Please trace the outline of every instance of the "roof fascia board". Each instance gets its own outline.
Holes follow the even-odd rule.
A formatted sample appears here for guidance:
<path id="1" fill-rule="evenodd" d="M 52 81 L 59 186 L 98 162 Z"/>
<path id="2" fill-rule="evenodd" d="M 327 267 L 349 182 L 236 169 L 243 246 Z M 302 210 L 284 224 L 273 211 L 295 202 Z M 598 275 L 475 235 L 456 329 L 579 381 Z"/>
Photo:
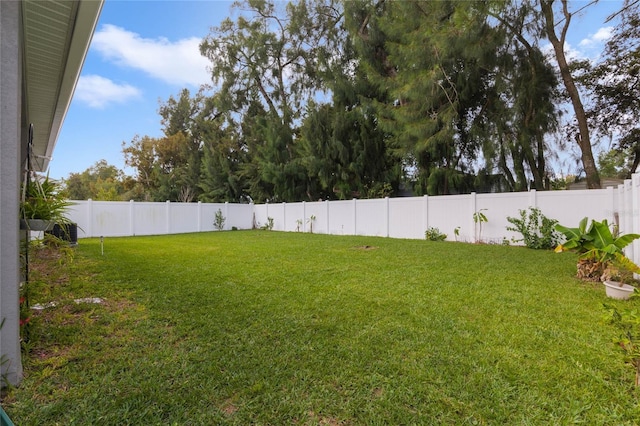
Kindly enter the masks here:
<path id="1" fill-rule="evenodd" d="M 60 87 L 60 91 L 55 108 L 45 156 L 40 166 L 43 171 L 47 169 L 65 118 L 72 100 L 75 89 L 98 21 L 104 0 L 81 0 L 79 3 L 73 31 Z"/>

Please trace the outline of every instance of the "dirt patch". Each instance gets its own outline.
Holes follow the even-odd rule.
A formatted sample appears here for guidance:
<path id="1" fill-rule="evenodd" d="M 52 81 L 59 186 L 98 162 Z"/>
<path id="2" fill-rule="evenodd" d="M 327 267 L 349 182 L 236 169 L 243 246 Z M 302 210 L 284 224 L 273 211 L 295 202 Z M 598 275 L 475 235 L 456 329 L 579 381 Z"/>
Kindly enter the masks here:
<path id="1" fill-rule="evenodd" d="M 383 394 L 384 393 L 382 388 L 381 388 L 378 387 L 374 389 L 372 393 L 372 397 L 376 399 L 380 398 Z"/>
<path id="2" fill-rule="evenodd" d="M 358 250 L 368 251 L 377 249 L 378 247 L 366 245 L 362 245 L 364 246 L 357 246 L 353 247 L 353 249 Z"/>
<path id="3" fill-rule="evenodd" d="M 333 417 L 327 416 L 321 415 L 323 414 L 313 412 L 312 410 L 307 413 L 309 420 L 314 424 L 324 425 L 331 426 L 339 426 L 348 424 Z"/>
<path id="4" fill-rule="evenodd" d="M 237 405 L 235 405 L 231 399 L 227 399 L 223 404 L 220 408 L 220 409 L 225 416 L 231 416 L 235 414 L 238 410 L 239 409 Z"/>
<path id="5" fill-rule="evenodd" d="M 32 282 L 42 281 L 47 283 L 52 286 L 65 284 L 69 282 L 68 267 L 73 262 L 74 253 L 72 249 L 68 247 L 61 248 L 44 245 L 30 247 L 28 255 L 29 257 L 29 280 Z"/>

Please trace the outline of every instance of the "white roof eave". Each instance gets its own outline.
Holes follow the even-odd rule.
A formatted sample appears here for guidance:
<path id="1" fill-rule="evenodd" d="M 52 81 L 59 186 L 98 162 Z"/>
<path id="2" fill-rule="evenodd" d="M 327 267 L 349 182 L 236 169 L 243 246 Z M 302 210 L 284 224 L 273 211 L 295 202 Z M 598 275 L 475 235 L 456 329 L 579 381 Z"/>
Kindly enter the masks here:
<path id="1" fill-rule="evenodd" d="M 33 123 L 34 130 L 32 168 L 37 171 L 47 170 L 64 120 L 70 104 L 103 4 L 103 0 L 53 1 L 44 2 L 35 0 L 22 1 L 24 55 L 23 60 L 24 86 L 24 96 L 23 101 L 27 124 Z"/>

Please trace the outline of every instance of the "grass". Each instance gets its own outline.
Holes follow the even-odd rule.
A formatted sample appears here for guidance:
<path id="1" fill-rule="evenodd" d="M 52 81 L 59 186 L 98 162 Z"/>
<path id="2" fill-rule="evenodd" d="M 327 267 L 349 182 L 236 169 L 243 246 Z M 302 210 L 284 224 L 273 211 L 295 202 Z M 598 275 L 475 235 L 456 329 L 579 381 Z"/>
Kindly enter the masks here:
<path id="1" fill-rule="evenodd" d="M 632 386 L 634 373 L 611 342 L 616 331 L 601 321 L 604 289 L 574 280 L 575 256 L 525 248 L 363 237 L 346 237 L 261 231 L 239 231 L 167 236 L 105 239 L 103 257 L 98 239 L 81 240 L 67 280 L 56 278 L 54 285 L 34 285 L 34 303 L 58 301 L 56 306 L 35 313 L 23 384 L 6 395 L 3 405 L 17 425 L 154 425 L 269 424 L 336 425 L 417 424 L 521 425 L 562 424 L 635 424 L 640 418 L 639 391 Z M 105 304 L 73 303 L 73 298 L 102 297 Z"/>

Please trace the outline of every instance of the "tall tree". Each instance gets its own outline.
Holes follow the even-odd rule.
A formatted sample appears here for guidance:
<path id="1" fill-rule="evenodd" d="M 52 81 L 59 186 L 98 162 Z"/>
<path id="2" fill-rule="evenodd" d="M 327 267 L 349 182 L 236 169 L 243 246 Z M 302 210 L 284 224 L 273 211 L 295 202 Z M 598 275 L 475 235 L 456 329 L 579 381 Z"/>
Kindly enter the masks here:
<path id="1" fill-rule="evenodd" d="M 565 52 L 566 38 L 573 14 L 569 11 L 568 0 L 561 0 L 561 19 L 556 20 L 556 12 L 554 8 L 555 0 L 540 0 L 540 7 L 543 14 L 546 35 L 553 47 L 561 78 L 572 104 L 579 131 L 574 136 L 576 142 L 580 149 L 582 162 L 586 175 L 587 187 L 591 189 L 600 188 L 600 180 L 592 149 L 589 125 L 583 102 Z M 556 34 L 556 26 L 560 26 L 560 33 Z"/>
<path id="2" fill-rule="evenodd" d="M 401 158 L 394 149 L 390 134 L 380 128 L 375 110 L 368 100 L 381 98 L 383 94 L 367 77 L 344 20 L 340 20 L 326 36 L 327 45 L 335 46 L 333 56 L 318 59 L 319 74 L 332 95 L 329 103 L 311 101 L 307 106 L 307 114 L 300 132 L 299 152 L 308 175 L 307 192 L 309 199 L 357 198 L 367 198 L 391 195 L 398 188 L 401 175 Z"/>
<path id="3" fill-rule="evenodd" d="M 185 147 L 187 138 L 182 132 L 162 138 L 140 137 L 136 136 L 128 145 L 123 143 L 123 150 L 126 165 L 136 170 L 137 174 L 137 180 L 143 189 L 146 200 L 155 201 L 174 201 L 189 202 L 194 200 L 195 193 L 191 191 L 192 185 L 185 178 L 184 169 L 187 153 Z"/>
<path id="4" fill-rule="evenodd" d="M 143 200 L 148 201 L 155 200 L 155 192 L 158 185 L 156 178 L 156 156 L 155 151 L 156 139 L 148 136 L 135 136 L 129 144 L 122 142 L 122 149 L 125 160 L 125 165 L 132 168 L 136 171 L 136 180 L 138 184 L 142 189 L 143 196 Z"/>
<path id="5" fill-rule="evenodd" d="M 490 143 L 484 145 L 484 155 L 485 159 L 496 164 L 504 176 L 510 190 L 520 191 L 529 189 L 529 180 L 534 188 L 540 190 L 548 188 L 547 158 L 554 154 L 547 145 L 548 134 L 557 131 L 559 112 L 555 104 L 560 103 L 559 84 L 552 66 L 546 59 L 539 47 L 540 40 L 544 37 L 543 31 L 532 23 L 540 20 L 539 12 L 528 2 L 495 2 L 489 4 L 486 10 L 498 23 L 495 28 L 501 35 L 502 42 L 496 50 L 495 85 L 489 97 L 489 104 L 485 109 L 484 126 L 493 127 L 493 135 L 487 139 Z"/>
<path id="6" fill-rule="evenodd" d="M 246 187 L 246 182 L 241 173 L 241 166 L 250 160 L 249 153 L 237 124 L 231 114 L 219 108 L 218 97 L 214 95 L 205 99 L 204 106 L 197 118 L 197 128 L 203 143 L 203 156 L 201 166 L 201 174 L 199 186 L 202 191 L 199 200 L 207 202 L 246 202 L 251 200 Z"/>
<path id="7" fill-rule="evenodd" d="M 282 9 L 282 3 L 263 0 L 249 0 L 233 4 L 241 13 L 236 20 L 226 19 L 201 43 L 201 52 L 211 60 L 212 79 L 217 86 L 221 107 L 241 116 L 241 121 L 245 120 L 251 109 L 256 109 L 256 103 L 261 104 L 264 113 L 258 122 L 260 137 L 255 138 L 257 129 L 253 129 L 250 139 L 255 140 L 256 145 L 248 146 L 252 155 L 252 167 L 245 167 L 245 172 L 252 173 L 254 186 L 256 177 L 269 184 L 274 192 L 267 197 L 289 202 L 305 197 L 304 187 L 305 177 L 296 158 L 296 135 L 303 109 L 302 105 L 322 88 L 318 72 L 318 59 L 328 56 L 331 48 L 326 41 L 326 33 L 334 27 L 337 12 L 332 3 L 319 0 L 289 3 Z"/>
<path id="8" fill-rule="evenodd" d="M 125 176 L 124 172 L 103 159 L 98 161 L 92 166 L 80 173 L 71 173 L 64 181 L 65 189 L 70 199 L 77 200 L 85 200 L 90 199 L 108 201 L 126 200 L 131 199 L 134 183 L 131 177 Z"/>
<path id="9" fill-rule="evenodd" d="M 245 112 L 252 102 L 259 100 L 271 117 L 279 119 L 282 124 L 289 127 L 300 117 L 303 104 L 322 87 L 318 75 L 318 59 L 329 55 L 331 46 L 326 43 L 326 33 L 332 29 L 339 17 L 338 12 L 331 2 L 326 3 L 320 0 L 287 3 L 285 8 L 280 7 L 283 3 L 264 0 L 247 0 L 234 3 L 234 8 L 241 13 L 235 21 L 227 18 L 204 39 L 200 47 L 203 55 L 210 59 L 213 82 L 218 86 L 220 99 L 224 101 L 227 108 L 238 113 Z"/>
<path id="10" fill-rule="evenodd" d="M 159 107 L 165 137 L 155 138 L 147 136 L 141 137 L 137 136 L 128 144 L 123 143 L 123 151 L 126 164 L 137 171 L 137 180 L 143 190 L 146 199 L 157 201 L 172 201 L 189 202 L 197 200 L 201 192 L 199 185 L 202 154 L 202 133 L 198 126 L 197 118 L 202 110 L 206 98 L 201 92 L 192 97 L 187 89 L 183 89 L 177 99 L 172 96 Z"/>
<path id="11" fill-rule="evenodd" d="M 500 1 L 453 2 L 389 1 L 382 0 L 374 3 L 365 1 L 351 2 L 346 14 L 352 33 L 357 34 L 359 51 L 368 71 L 368 76 L 385 94 L 372 102 L 377 105 L 380 122 L 405 150 L 406 160 L 413 170 L 417 192 L 446 193 L 496 189 L 527 190 L 532 182 L 533 188 L 544 189 L 547 183 L 546 159 L 550 154 L 547 144 L 547 135 L 556 130 L 558 111 L 555 106 L 558 102 L 557 80 L 552 69 L 539 48 L 540 30 L 529 20 L 535 10 L 529 2 L 515 3 Z M 493 174 L 497 171 L 505 178 Z"/>
<path id="12" fill-rule="evenodd" d="M 442 1 L 438 2 L 405 1 L 401 2 L 381 2 L 370 5 L 368 14 L 359 14 L 362 21 L 356 28 L 361 41 L 360 50 L 368 64 L 369 75 L 379 86 L 388 88 L 387 102 L 377 102 L 379 117 L 384 128 L 395 136 L 399 145 L 404 146 L 418 171 L 417 191 L 421 193 L 444 194 L 473 190 L 473 169 L 480 147 L 479 129 L 475 117 L 486 102 L 489 64 L 484 63 L 492 60 L 495 44 L 491 28 L 473 2 Z"/>
<path id="13" fill-rule="evenodd" d="M 636 171 L 640 162 L 640 2 L 632 0 L 625 0 L 617 16 L 621 19 L 620 24 L 615 27 L 612 38 L 606 44 L 603 61 L 586 74 L 584 83 L 591 91 L 594 101 L 588 117 L 601 135 L 612 138 L 616 141 L 616 148 L 620 154 L 631 158 L 627 176 Z"/>
<path id="14" fill-rule="evenodd" d="M 170 175 L 170 182 L 168 186 L 176 189 L 170 189 L 166 196 L 179 201 L 188 202 L 197 200 L 201 192 L 199 185 L 202 156 L 203 139 L 198 120 L 201 114 L 206 98 L 202 91 L 191 97 L 188 89 L 183 89 L 177 99 L 172 96 L 160 107 L 159 111 L 162 118 L 163 131 L 166 136 L 163 142 L 169 146 L 165 148 L 158 146 L 159 155 L 165 172 Z M 176 190 L 178 194 L 173 194 Z"/>
<path id="15" fill-rule="evenodd" d="M 632 165 L 628 159 L 635 157 L 629 154 L 629 150 L 611 149 L 607 151 L 601 151 L 598 156 L 598 164 L 601 177 L 619 179 L 628 179 L 631 173 L 630 168 Z"/>
<path id="16" fill-rule="evenodd" d="M 301 157 L 309 177 L 309 183 L 307 187 L 309 199 L 330 199 L 371 198 L 391 195 L 398 186 L 400 175 L 399 161 L 390 153 L 385 141 L 385 133 L 377 128 L 375 117 L 370 111 L 368 115 L 361 105 L 345 107 L 342 103 L 316 105 L 312 103 L 309 107 L 309 113 L 301 130 Z"/>

